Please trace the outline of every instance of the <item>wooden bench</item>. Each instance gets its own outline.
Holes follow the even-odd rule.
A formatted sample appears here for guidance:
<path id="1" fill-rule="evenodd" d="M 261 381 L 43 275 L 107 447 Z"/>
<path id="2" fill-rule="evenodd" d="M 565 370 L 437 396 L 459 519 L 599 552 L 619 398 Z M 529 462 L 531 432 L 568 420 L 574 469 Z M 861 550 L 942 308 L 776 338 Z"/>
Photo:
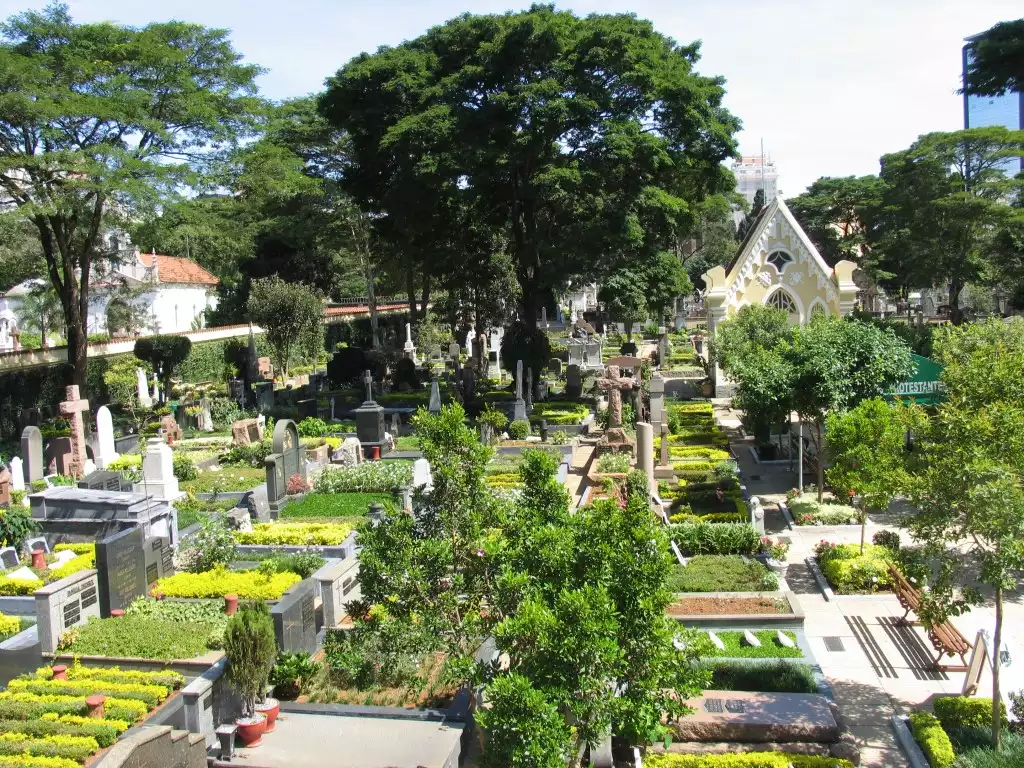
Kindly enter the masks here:
<path id="1" fill-rule="evenodd" d="M 934 663 L 937 668 L 946 671 L 967 671 L 966 653 L 973 647 L 948 619 L 942 623 L 929 626 L 924 624 L 927 635 L 933 647 L 938 653 Z M 918 613 L 922 600 L 921 592 L 895 568 L 890 566 L 889 571 L 894 593 L 905 611 L 902 621 L 908 624 L 907 617 L 911 611 Z M 958 654 L 962 664 L 958 666 L 941 664 L 943 656 L 953 656 Z"/>

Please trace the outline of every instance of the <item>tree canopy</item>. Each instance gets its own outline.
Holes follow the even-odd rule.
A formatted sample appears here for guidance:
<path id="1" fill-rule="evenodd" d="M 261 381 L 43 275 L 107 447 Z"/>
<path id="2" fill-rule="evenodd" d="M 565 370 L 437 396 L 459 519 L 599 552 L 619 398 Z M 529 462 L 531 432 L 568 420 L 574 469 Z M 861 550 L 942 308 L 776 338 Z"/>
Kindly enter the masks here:
<path id="1" fill-rule="evenodd" d="M 301 283 L 288 283 L 275 276 L 253 281 L 247 304 L 249 320 L 262 327 L 274 351 L 274 364 L 286 377 L 293 350 L 300 350 L 315 361 L 318 348 L 322 348 L 323 330 L 323 297 L 317 290 Z"/>
<path id="2" fill-rule="evenodd" d="M 999 96 L 1007 93 L 1024 91 L 1024 18 L 1013 21 L 1000 22 L 984 32 L 970 39 L 967 48 L 967 67 L 962 92 L 977 96 Z"/>
<path id="3" fill-rule="evenodd" d="M 788 206 L 821 255 L 830 266 L 841 260 L 860 260 L 864 246 L 864 233 L 863 212 L 876 198 L 881 190 L 877 176 L 851 177 L 840 178 L 822 177 L 809 186 L 806 192 L 787 201 Z"/>

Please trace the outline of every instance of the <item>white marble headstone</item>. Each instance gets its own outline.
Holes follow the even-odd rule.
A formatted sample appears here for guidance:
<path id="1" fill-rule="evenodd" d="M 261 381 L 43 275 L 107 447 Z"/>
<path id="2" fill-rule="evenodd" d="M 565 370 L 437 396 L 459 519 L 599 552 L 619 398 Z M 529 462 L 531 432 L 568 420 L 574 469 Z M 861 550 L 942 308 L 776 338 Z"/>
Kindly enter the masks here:
<path id="1" fill-rule="evenodd" d="M 428 491 L 432 489 L 432 478 L 430 465 L 428 460 L 424 458 L 420 458 L 413 462 L 413 479 L 412 484 L 414 488 L 423 488 Z"/>
<path id="2" fill-rule="evenodd" d="M 9 467 L 11 474 L 11 491 L 24 491 L 26 487 L 24 475 L 23 462 L 20 457 L 14 456 L 9 463 Z"/>
<path id="3" fill-rule="evenodd" d="M 116 451 L 111 412 L 107 406 L 101 406 L 98 410 L 96 415 L 97 441 L 96 464 L 100 469 L 104 469 L 120 456 Z"/>

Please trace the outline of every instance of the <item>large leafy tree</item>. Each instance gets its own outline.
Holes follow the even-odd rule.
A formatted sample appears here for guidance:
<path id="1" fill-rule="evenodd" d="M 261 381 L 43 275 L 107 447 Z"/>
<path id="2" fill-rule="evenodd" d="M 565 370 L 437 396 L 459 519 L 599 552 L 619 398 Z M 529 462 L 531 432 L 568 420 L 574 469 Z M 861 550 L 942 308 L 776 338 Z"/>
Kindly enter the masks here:
<path id="1" fill-rule="evenodd" d="M 597 296 L 604 306 L 604 310 L 614 321 L 625 325 L 627 340 L 631 340 L 634 325 L 646 319 L 648 309 L 646 292 L 647 282 L 644 274 L 634 269 L 622 269 L 603 280 Z"/>
<path id="2" fill-rule="evenodd" d="M 691 230 L 685 230 L 681 236 L 677 237 L 675 248 L 676 255 L 686 271 L 693 287 L 703 291 L 706 287 L 703 278 L 705 273 L 716 266 L 726 266 L 737 252 L 736 237 L 737 228 L 734 219 L 734 206 L 725 195 L 715 195 L 702 202 L 698 211 L 696 222 Z M 692 249 L 688 247 L 694 239 L 697 247 Z"/>
<path id="3" fill-rule="evenodd" d="M 287 377 L 289 363 L 293 350 L 300 350 L 307 355 L 313 355 L 314 363 L 317 339 L 322 343 L 323 297 L 316 289 L 301 283 L 288 283 L 275 276 L 254 280 L 247 304 L 249 320 L 263 328 L 273 349 L 276 366 Z"/>
<path id="4" fill-rule="evenodd" d="M 814 182 L 804 193 L 787 201 L 788 206 L 830 267 L 840 260 L 859 260 L 864 246 L 864 225 L 862 217 L 864 209 L 875 201 L 880 191 L 878 178 L 874 176 L 852 177 L 838 178 L 823 177 Z"/>
<path id="5" fill-rule="evenodd" d="M 945 330 L 936 341 L 936 359 L 945 366 L 942 375 L 947 397 L 930 432 L 926 433 L 907 495 L 920 511 L 907 522 L 912 533 L 942 565 L 930 590 L 926 619 L 938 621 L 980 602 L 983 597 L 972 585 L 984 584 L 995 593 L 995 620 L 992 650 L 998 655 L 1002 646 L 1005 593 L 1016 587 L 1024 568 L 1024 378 L 1024 320 L 994 320 Z M 1000 738 L 1001 662 L 994 660 L 992 745 L 998 749 Z M 956 584 L 965 587 L 959 597 L 953 592 Z"/>
<path id="6" fill-rule="evenodd" d="M 1006 177 L 1006 160 L 1024 155 L 1024 133 L 995 126 L 948 133 L 935 133 L 922 136 L 909 149 L 883 157 L 880 178 L 883 186 L 878 201 L 865 216 L 867 225 L 866 238 L 872 250 L 866 266 L 887 288 L 905 291 L 909 288 L 947 284 L 952 318 L 957 324 L 964 319 L 958 302 L 965 285 L 990 283 L 1000 278 L 992 255 L 994 237 L 1013 217 L 1016 211 L 1008 203 L 1021 187 L 1021 180 Z"/>
<path id="7" fill-rule="evenodd" d="M 796 329 L 792 343 L 784 353 L 793 368 L 792 408 L 810 428 L 810 434 L 818 459 L 818 500 L 822 500 L 824 481 L 824 426 L 829 414 L 853 408 L 863 400 L 885 394 L 910 375 L 913 366 L 908 345 L 892 333 L 869 324 L 836 318 L 822 318 Z"/>
<path id="8" fill-rule="evenodd" d="M 352 136 L 352 165 L 345 184 L 359 203 L 382 216 L 382 231 L 422 266 L 436 259 L 455 264 L 447 222 L 463 202 L 471 207 L 478 220 L 506 237 L 521 290 L 520 318 L 535 326 L 543 298 L 575 276 L 604 276 L 669 246 L 671 233 L 703 198 L 731 187 L 731 176 L 720 163 L 732 154 L 738 122 L 722 106 L 722 80 L 696 75 L 699 45 L 681 46 L 656 32 L 650 23 L 628 15 L 594 15 L 584 18 L 542 4 L 523 12 L 483 16 L 463 15 L 400 46 L 357 57 L 330 79 L 320 107 L 329 120 Z"/>
<path id="9" fill-rule="evenodd" d="M 74 383 L 86 388 L 87 312 L 93 266 L 105 256 L 99 239 L 104 227 L 133 210 L 150 205 L 159 194 L 193 181 L 213 150 L 251 132 L 262 109 L 254 81 L 261 68 L 243 63 L 224 31 L 181 22 L 154 23 L 138 29 L 109 23 L 74 24 L 65 5 L 51 5 L 41 12 L 29 11 L 11 18 L 0 27 L 0 201 L 31 222 L 37 231 L 50 280 L 61 299 L 68 335 L 68 356 L 74 370 Z"/>
<path id="10" fill-rule="evenodd" d="M 38 232 L 31 222 L 23 217 L 13 216 L 0 216 L 0 292 L 5 291 L 27 279 L 39 276 L 45 271 L 45 263 L 40 246 Z"/>
<path id="11" fill-rule="evenodd" d="M 971 39 L 968 45 L 968 62 L 963 91 L 969 95 L 986 96 L 998 96 L 1010 92 L 1021 92 L 1024 88 L 1024 18 L 1013 21 L 1001 22 Z"/>

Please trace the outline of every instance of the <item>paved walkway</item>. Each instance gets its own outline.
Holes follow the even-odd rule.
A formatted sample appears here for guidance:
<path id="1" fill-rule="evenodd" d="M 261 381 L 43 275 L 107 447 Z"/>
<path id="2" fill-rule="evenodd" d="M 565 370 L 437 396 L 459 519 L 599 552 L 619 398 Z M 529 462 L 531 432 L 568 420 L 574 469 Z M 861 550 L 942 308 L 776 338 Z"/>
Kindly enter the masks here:
<path id="1" fill-rule="evenodd" d="M 735 431 L 739 426 L 739 416 L 724 403 L 716 401 L 715 415 L 721 426 L 732 433 L 730 440 L 751 494 L 759 497 L 766 508 L 766 531 L 791 539 L 786 578 L 806 614 L 805 633 L 816 658 L 832 688 L 835 699 L 862 748 L 862 766 L 869 768 L 902 768 L 908 764 L 891 729 L 890 716 L 929 707 L 936 696 L 961 693 L 965 676 L 962 672 L 937 673 L 931 662 L 935 655 L 922 629 L 898 625 L 904 611 L 893 594 L 841 597 L 827 603 L 804 561 L 822 538 L 839 543 L 860 542 L 860 529 L 854 526 L 842 530 L 802 527 L 790 532 L 776 504 L 797 482 L 796 472 L 783 465 L 758 464 L 747 449 L 751 442 Z M 1004 633 L 1013 659 L 1024 661 L 1024 607 L 1019 590 L 1008 600 Z M 988 603 L 953 621 L 972 644 L 979 628 L 994 629 L 994 607 Z M 868 525 L 867 540 L 880 529 L 897 530 L 894 515 L 871 517 Z M 1019 663 L 1003 671 L 1013 690 L 1024 689 L 1024 676 Z M 990 676 L 986 669 L 978 695 L 991 695 Z M 905 542 L 909 534 L 900 531 Z"/>

